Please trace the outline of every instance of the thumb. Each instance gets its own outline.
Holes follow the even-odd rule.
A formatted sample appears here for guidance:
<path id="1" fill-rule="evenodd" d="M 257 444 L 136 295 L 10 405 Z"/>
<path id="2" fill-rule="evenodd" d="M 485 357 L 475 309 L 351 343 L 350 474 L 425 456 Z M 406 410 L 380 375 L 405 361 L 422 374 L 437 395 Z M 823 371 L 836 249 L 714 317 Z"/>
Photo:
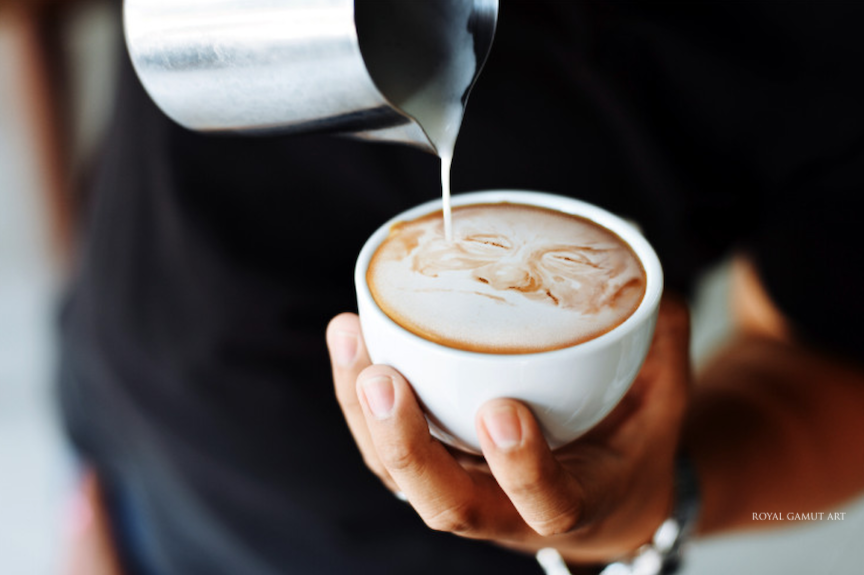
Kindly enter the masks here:
<path id="1" fill-rule="evenodd" d="M 527 525 L 540 536 L 548 536 L 569 532 L 580 524 L 583 517 L 583 490 L 575 478 L 563 468 L 551 452 L 536 420 L 526 406 L 512 399 L 496 399 L 484 404 L 477 413 L 476 427 L 484 456 L 495 479 Z"/>

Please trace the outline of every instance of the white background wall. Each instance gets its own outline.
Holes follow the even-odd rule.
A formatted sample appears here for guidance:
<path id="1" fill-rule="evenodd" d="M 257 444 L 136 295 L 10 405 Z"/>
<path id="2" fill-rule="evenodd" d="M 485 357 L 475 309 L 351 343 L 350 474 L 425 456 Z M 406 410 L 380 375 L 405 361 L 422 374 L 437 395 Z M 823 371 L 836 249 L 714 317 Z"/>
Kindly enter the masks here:
<path id="1" fill-rule="evenodd" d="M 56 307 L 63 280 L 52 257 L 47 224 L 43 176 L 38 165 L 36 144 L 26 123 L 27 101 L 21 85 L 20 69 L 23 65 L 20 30 L 0 17 L 0 575 L 56 575 L 60 573 L 64 526 L 68 520 L 70 495 L 75 485 L 74 463 L 61 430 L 54 399 Z M 73 161 L 79 162 L 96 143 L 110 107 L 114 41 L 113 13 L 103 6 L 88 6 L 70 15 L 68 53 L 73 67 L 75 150 Z"/>
<path id="2" fill-rule="evenodd" d="M 57 284 L 49 257 L 48 234 L 45 225 L 39 172 L 36 165 L 34 143 L 24 125 L 22 94 L 14 88 L 18 79 L 14 72 L 21 61 L 15 31 L 0 20 L 0 573 L 12 575 L 56 574 L 57 554 L 68 470 L 65 450 L 53 408 L 51 383 L 54 360 L 52 340 L 53 304 Z"/>

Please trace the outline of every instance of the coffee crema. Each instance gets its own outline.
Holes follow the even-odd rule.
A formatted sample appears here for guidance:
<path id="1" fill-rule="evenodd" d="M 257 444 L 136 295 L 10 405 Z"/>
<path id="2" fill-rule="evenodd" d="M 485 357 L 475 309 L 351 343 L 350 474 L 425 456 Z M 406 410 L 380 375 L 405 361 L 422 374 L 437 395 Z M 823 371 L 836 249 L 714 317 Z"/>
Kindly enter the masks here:
<path id="1" fill-rule="evenodd" d="M 624 322 L 639 307 L 646 290 L 646 273 L 631 247 L 613 232 L 585 218 L 536 206 L 508 203 L 463 205 L 453 209 L 452 241 L 446 240 L 441 211 L 394 225 L 369 262 L 366 278 L 372 297 L 385 314 L 402 327 L 423 338 L 453 348 L 491 354 L 522 354 L 562 349 L 596 338 Z"/>

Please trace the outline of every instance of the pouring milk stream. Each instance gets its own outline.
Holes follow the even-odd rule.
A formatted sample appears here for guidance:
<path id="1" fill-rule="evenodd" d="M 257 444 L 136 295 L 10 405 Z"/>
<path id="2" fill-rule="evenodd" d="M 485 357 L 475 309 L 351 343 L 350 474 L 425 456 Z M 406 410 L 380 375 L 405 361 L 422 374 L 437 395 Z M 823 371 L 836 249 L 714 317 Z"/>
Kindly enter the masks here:
<path id="1" fill-rule="evenodd" d="M 459 0 L 441 0 L 437 2 L 415 2 L 410 10 L 404 10 L 404 0 L 385 0 L 378 2 L 374 13 L 367 13 L 358 6 L 357 20 L 360 43 L 370 74 L 378 87 L 394 105 L 410 116 L 421 126 L 440 159 L 445 237 L 452 240 L 450 193 L 450 174 L 454 150 L 469 92 L 478 72 L 474 46 L 475 38 L 469 27 L 474 9 L 472 3 Z"/>

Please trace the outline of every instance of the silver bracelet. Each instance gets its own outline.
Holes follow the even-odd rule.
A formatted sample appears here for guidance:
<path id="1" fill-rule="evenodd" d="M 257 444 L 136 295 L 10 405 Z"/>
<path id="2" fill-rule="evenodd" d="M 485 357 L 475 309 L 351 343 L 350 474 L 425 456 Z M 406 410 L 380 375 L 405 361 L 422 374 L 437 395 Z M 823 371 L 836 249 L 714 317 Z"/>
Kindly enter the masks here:
<path id="1" fill-rule="evenodd" d="M 685 455 L 680 455 L 676 462 L 676 481 L 675 504 L 672 516 L 662 523 L 655 533 L 650 543 L 643 545 L 630 558 L 609 564 L 601 571 L 599 575 L 672 575 L 679 570 L 682 562 L 683 550 L 692 533 L 700 510 L 701 498 L 696 472 L 689 458 Z M 539 550 L 536 557 L 546 575 L 570 575 L 570 572 L 559 553 L 553 547 Z"/>

